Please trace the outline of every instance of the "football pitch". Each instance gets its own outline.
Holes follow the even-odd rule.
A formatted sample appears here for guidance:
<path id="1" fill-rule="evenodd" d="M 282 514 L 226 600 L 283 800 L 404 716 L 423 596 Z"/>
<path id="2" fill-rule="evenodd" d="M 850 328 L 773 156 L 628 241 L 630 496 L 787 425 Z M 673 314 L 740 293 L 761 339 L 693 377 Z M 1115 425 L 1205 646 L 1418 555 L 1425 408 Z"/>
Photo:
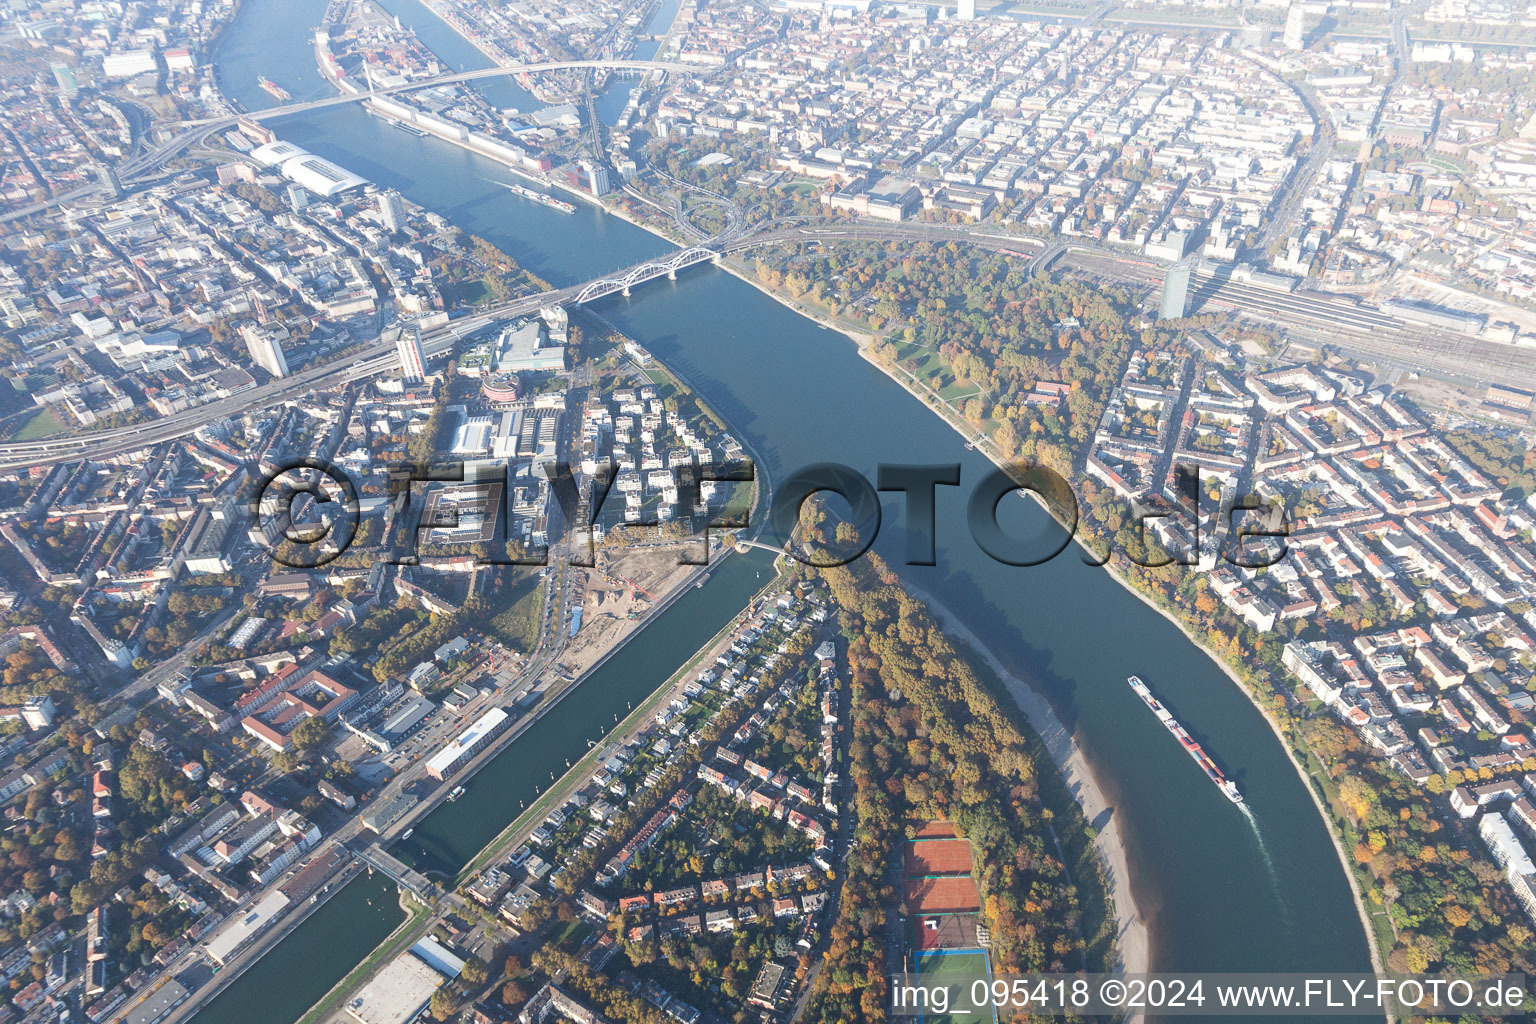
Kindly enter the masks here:
<path id="1" fill-rule="evenodd" d="M 995 1010 L 988 1005 L 974 1011 L 970 1010 L 973 983 L 980 979 L 991 980 L 989 957 L 984 948 L 921 950 L 915 953 L 915 970 L 922 987 L 946 987 L 949 991 L 949 1013 L 923 1013 L 917 1018 L 921 1022 L 947 1022 L 954 1024 L 995 1024 L 997 1017 Z"/>

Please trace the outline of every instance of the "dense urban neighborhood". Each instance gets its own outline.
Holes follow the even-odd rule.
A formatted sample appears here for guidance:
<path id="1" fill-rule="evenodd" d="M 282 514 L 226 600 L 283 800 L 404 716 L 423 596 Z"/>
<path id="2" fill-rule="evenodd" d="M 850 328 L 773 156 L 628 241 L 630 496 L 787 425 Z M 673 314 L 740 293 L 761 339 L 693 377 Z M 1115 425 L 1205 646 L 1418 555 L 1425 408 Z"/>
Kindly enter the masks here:
<path id="1" fill-rule="evenodd" d="M 863 0 L 241 0 L 16 0 L 0 18 L 0 816 L 0 1022 L 767 1024 L 888 1019 L 893 978 L 1121 971 L 1318 969 L 1490 977 L 1536 967 L 1536 5 L 1485 0 L 1227 0 L 1029 5 Z M 1065 526 L 1045 598 L 988 574 L 1011 562 L 996 537 L 922 543 L 915 514 L 954 485 L 937 452 L 1008 475 L 991 505 Z M 905 491 L 906 559 L 879 541 L 880 493 Z M 934 471 L 927 504 L 890 469 Z M 852 483 L 863 473 L 875 523 L 858 522 Z"/>

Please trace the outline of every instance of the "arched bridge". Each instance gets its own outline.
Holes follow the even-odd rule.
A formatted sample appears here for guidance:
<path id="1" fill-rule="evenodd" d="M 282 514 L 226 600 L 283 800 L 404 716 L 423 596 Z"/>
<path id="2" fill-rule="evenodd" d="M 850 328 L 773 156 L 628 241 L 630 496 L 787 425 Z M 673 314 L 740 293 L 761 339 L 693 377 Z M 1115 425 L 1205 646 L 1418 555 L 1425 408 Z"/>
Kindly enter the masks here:
<path id="1" fill-rule="evenodd" d="M 681 251 L 667 259 L 648 262 L 630 268 L 620 276 L 599 278 L 587 283 L 574 298 L 575 304 L 583 304 L 617 292 L 629 297 L 632 287 L 665 275 L 674 281 L 678 271 L 697 264 L 718 259 L 721 254 L 716 250 L 699 245 Z"/>

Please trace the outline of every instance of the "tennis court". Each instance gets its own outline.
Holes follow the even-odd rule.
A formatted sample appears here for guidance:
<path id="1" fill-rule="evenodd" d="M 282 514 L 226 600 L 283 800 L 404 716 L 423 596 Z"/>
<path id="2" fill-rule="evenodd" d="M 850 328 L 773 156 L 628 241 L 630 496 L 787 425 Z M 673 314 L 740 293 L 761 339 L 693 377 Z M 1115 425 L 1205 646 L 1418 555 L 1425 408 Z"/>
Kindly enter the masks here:
<path id="1" fill-rule="evenodd" d="M 925 987 L 943 987 L 949 990 L 949 1005 L 951 1012 L 944 1014 L 928 1013 L 919 1015 L 918 1021 L 942 1021 L 951 1024 L 995 1024 L 997 1017 L 995 1010 L 990 1007 L 976 1011 L 959 1010 L 955 1008 L 971 1006 L 972 985 L 977 979 L 991 979 L 989 958 L 986 950 L 978 947 L 967 949 L 947 949 L 919 951 L 914 954 L 914 967 L 919 983 Z"/>
<path id="2" fill-rule="evenodd" d="M 971 874 L 973 867 L 971 846 L 968 840 L 949 838 L 933 838 L 908 841 L 906 853 L 905 873 L 910 877 L 932 875 Z"/>
<path id="3" fill-rule="evenodd" d="M 946 914 L 914 917 L 910 919 L 913 926 L 908 937 L 908 949 L 923 950 L 971 948 L 977 946 L 975 922 L 976 914 Z"/>
<path id="4" fill-rule="evenodd" d="M 913 878 L 905 879 L 905 895 L 908 912 L 914 914 L 958 913 L 979 911 L 981 907 L 978 888 L 973 878 L 968 875 Z"/>

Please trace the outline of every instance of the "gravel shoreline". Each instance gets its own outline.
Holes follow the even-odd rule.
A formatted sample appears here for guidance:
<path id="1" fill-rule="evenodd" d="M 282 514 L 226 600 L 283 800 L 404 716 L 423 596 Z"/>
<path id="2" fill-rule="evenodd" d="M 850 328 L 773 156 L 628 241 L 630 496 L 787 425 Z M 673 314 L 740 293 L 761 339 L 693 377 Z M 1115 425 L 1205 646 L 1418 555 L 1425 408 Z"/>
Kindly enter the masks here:
<path id="1" fill-rule="evenodd" d="M 1150 968 L 1150 933 L 1133 892 L 1127 854 L 1111 804 L 1098 783 L 1087 760 L 1041 692 L 1006 668 L 969 628 L 933 596 L 909 584 L 907 588 L 927 606 L 948 633 L 982 656 L 1006 686 L 1043 742 L 1068 791 L 1079 804 L 1086 820 L 1092 825 L 1109 812 L 1094 841 L 1112 898 L 1116 929 L 1117 969 L 1130 974 L 1147 973 Z"/>
<path id="2" fill-rule="evenodd" d="M 1008 687 L 1048 749 L 1069 790 L 1077 798 L 1090 824 L 1111 806 L 1094 777 L 1090 765 L 1040 692 L 1002 667 L 990 650 L 961 622 L 932 597 L 909 585 L 954 634 L 961 637 L 988 661 Z M 1274 719 L 1225 661 L 1215 655 L 1179 619 L 1111 570 L 1111 574 L 1120 585 L 1174 625 L 1193 644 L 1210 657 L 1250 701 L 1270 727 L 1314 803 L 1333 844 L 1351 891 L 1374 969 L 1379 975 L 1386 972 L 1350 861 L 1326 808 Z M 1148 972 L 1150 962 L 1150 939 L 1147 924 L 1140 912 L 1132 889 L 1127 855 L 1113 814 L 1100 830 L 1096 843 L 1102 856 L 1115 907 L 1120 968 L 1128 973 Z M 837 323 L 765 286 L 743 268 L 721 259 L 717 266 L 794 312 L 853 341 L 861 357 L 947 422 L 963 439 L 972 440 L 946 408 L 935 408 L 924 394 L 873 358 L 870 351 L 871 336 Z M 607 211 L 675 245 L 679 243 L 657 228 L 606 204 Z M 986 440 L 975 447 L 996 464 L 1002 464 Z"/>

